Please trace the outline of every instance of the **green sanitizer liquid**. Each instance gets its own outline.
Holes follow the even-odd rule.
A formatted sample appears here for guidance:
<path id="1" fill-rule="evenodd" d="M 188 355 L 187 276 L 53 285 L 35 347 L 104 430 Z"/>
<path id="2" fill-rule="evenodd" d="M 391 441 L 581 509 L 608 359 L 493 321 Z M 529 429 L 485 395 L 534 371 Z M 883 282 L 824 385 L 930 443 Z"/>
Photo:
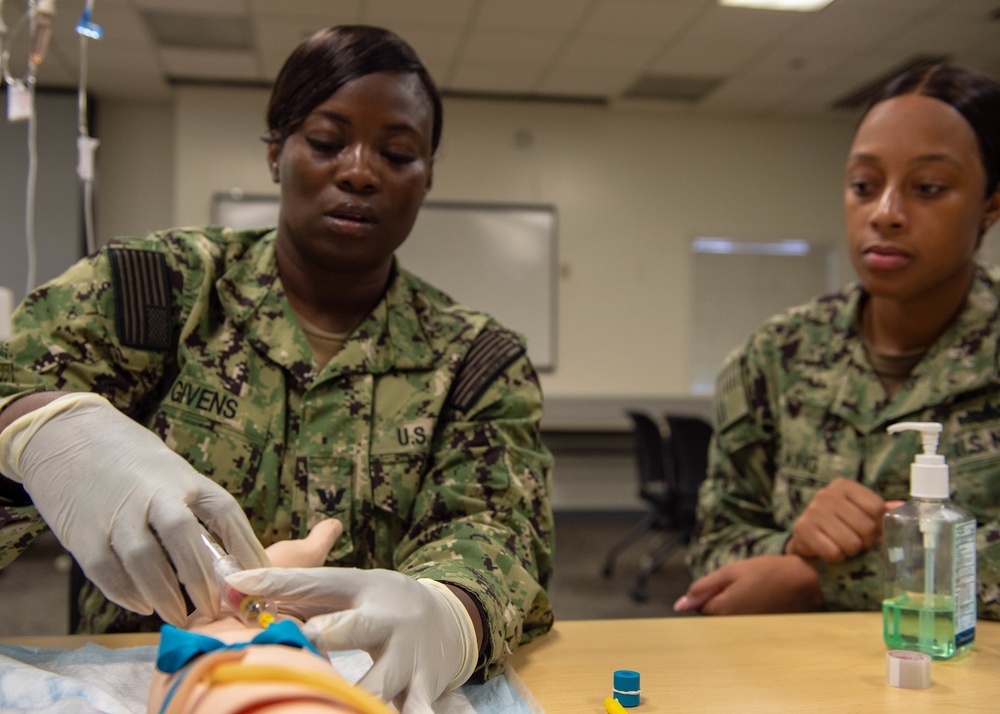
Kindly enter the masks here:
<path id="1" fill-rule="evenodd" d="M 936 659 L 949 658 L 971 645 L 972 638 L 964 645 L 959 644 L 956 635 L 954 603 L 952 597 L 904 593 L 894 598 L 883 600 L 883 618 L 884 640 L 891 649 L 902 649 L 922 652 Z"/>

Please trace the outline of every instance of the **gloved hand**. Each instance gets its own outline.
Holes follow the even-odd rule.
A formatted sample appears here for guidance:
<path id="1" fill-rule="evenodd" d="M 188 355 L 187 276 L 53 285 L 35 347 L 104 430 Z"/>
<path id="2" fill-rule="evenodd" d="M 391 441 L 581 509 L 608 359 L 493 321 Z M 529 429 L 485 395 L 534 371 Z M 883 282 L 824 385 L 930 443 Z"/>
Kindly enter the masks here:
<path id="1" fill-rule="evenodd" d="M 39 512 L 62 544 L 72 553 L 89 579 L 111 600 L 139 614 L 151 614 L 154 609 L 168 622 L 181 626 L 187 613 L 177 580 L 182 582 L 196 607 L 214 615 L 220 611 L 219 586 L 213 571 L 213 556 L 201 541 L 199 519 L 220 538 L 227 551 L 248 568 L 270 564 L 239 504 L 225 489 L 199 473 L 148 430 L 124 415 L 99 394 L 67 394 L 13 421 L 0 435 L 0 473 L 22 484 Z"/>
<path id="2" fill-rule="evenodd" d="M 444 693 L 463 684 L 471 675 L 476 665 L 478 650 L 474 625 L 467 609 L 447 585 L 431 580 L 418 580 L 394 571 L 326 567 L 322 568 L 270 569 L 248 570 L 230 575 L 226 580 L 241 592 L 295 604 L 297 612 L 305 616 L 314 615 L 304 624 L 303 631 L 317 647 L 327 650 L 363 649 L 373 657 L 374 665 L 358 683 L 363 688 L 387 701 L 394 699 L 403 714 L 431 714 L 431 704 Z"/>

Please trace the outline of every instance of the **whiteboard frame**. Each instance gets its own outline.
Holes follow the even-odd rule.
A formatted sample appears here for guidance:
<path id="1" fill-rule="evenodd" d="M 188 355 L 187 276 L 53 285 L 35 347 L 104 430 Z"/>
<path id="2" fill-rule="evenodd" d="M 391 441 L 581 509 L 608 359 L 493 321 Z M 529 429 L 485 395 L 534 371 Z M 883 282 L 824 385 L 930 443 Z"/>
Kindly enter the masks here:
<path id="1" fill-rule="evenodd" d="M 420 210 L 472 212 L 494 214 L 525 212 L 544 215 L 551 228 L 546 249 L 548 262 L 547 304 L 543 307 L 547 312 L 547 344 L 534 350 L 529 346 L 529 354 L 536 371 L 550 373 L 555 371 L 557 363 L 558 331 L 558 285 L 559 281 L 558 228 L 558 215 L 555 205 L 548 204 L 448 201 L 437 201 L 427 200 Z M 274 221 L 250 225 L 245 221 L 233 221 L 231 217 L 234 210 L 245 211 L 250 208 L 261 212 L 256 215 L 266 215 L 271 207 L 276 220 L 279 202 L 279 196 L 271 194 L 245 194 L 238 191 L 216 192 L 212 197 L 211 217 L 212 223 L 238 228 L 263 227 L 273 225 Z M 430 283 L 449 293 L 448 287 L 432 276 L 426 276 Z M 491 312 L 490 307 L 475 305 L 474 300 L 470 307 Z M 520 331 L 518 325 L 505 323 L 507 327 Z M 417 274 L 425 277 L 418 269 Z"/>

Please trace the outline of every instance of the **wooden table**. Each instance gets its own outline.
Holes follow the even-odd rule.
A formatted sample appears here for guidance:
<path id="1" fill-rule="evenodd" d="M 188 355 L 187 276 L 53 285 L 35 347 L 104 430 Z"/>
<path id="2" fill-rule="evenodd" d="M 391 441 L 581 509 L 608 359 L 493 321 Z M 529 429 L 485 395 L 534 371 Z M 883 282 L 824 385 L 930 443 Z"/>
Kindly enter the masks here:
<path id="1" fill-rule="evenodd" d="M 1000 622 L 979 621 L 974 650 L 951 660 L 931 663 L 932 686 L 925 690 L 903 690 L 885 683 L 885 646 L 881 639 L 880 613 L 827 613 L 799 615 L 771 615 L 715 618 L 697 617 L 559 622 L 551 633 L 519 649 L 511 660 L 516 673 L 548 714 L 604 714 L 603 699 L 611 695 L 614 670 L 631 669 L 641 673 L 641 706 L 628 710 L 634 714 L 718 712 L 773 712 L 843 713 L 1000 712 Z M 89 641 L 113 648 L 156 644 L 156 634 L 0 638 L 1 642 L 44 647 L 69 647 Z"/>
<path id="2" fill-rule="evenodd" d="M 885 653 L 879 612 L 788 615 L 764 615 L 717 618 L 699 617 L 558 622 L 551 633 L 519 649 L 511 661 L 516 672 L 548 714 L 604 714 L 603 700 L 612 693 L 613 672 L 621 668 L 640 672 L 641 701 L 634 714 L 716 712 L 802 712 L 871 713 L 894 712 L 1000 712 L 1000 622 L 979 621 L 974 649 L 952 660 L 931 662 L 932 687 L 925 690 L 905 690 L 887 685 L 885 678 Z"/>

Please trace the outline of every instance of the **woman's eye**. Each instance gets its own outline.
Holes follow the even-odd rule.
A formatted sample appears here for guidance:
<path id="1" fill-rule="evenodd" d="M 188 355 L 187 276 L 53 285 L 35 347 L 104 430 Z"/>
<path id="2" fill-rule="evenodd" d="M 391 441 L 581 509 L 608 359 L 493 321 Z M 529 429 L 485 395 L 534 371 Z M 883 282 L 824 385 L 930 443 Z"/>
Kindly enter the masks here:
<path id="1" fill-rule="evenodd" d="M 312 149 L 318 152 L 326 154 L 336 154 L 343 148 L 343 144 L 335 141 L 327 141 L 307 138 L 308 143 Z"/>
<path id="2" fill-rule="evenodd" d="M 383 156 L 391 163 L 399 165 L 404 165 L 413 163 L 417 158 L 410 154 L 393 151 L 384 151 Z"/>
<path id="3" fill-rule="evenodd" d="M 916 191 L 919 195 L 929 197 L 935 196 L 943 192 L 945 188 L 942 184 L 934 183 L 920 183 L 916 185 Z"/>
<path id="4" fill-rule="evenodd" d="M 857 196 L 867 196 L 872 194 L 874 190 L 874 186 L 871 182 L 864 180 L 851 180 L 848 185 L 851 192 Z"/>

